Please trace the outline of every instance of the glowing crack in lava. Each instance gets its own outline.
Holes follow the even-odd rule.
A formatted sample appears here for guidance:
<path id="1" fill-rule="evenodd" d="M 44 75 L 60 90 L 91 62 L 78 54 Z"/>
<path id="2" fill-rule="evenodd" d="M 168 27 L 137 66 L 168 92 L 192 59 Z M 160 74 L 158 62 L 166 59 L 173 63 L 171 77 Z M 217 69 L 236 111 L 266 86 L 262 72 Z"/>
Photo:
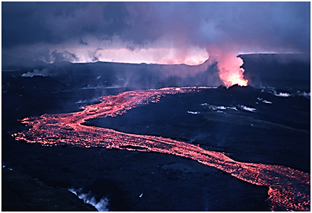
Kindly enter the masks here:
<path id="1" fill-rule="evenodd" d="M 121 93 L 117 95 L 101 97 L 100 103 L 84 107 L 82 111 L 62 114 L 45 114 L 38 117 L 33 117 L 25 118 L 20 121 L 30 127 L 27 131 L 11 134 L 17 140 L 24 140 L 30 143 L 40 143 L 46 146 L 55 146 L 63 144 L 68 144 L 85 148 L 94 147 L 99 147 L 123 149 L 131 151 L 154 152 L 164 153 L 189 158 L 208 166 L 214 167 L 228 173 L 241 180 L 257 185 L 268 187 L 268 201 L 271 206 L 271 210 L 285 210 L 289 211 L 304 210 L 309 210 L 310 206 L 310 174 L 280 165 L 271 165 L 267 164 L 239 162 L 227 157 L 224 153 L 206 150 L 197 146 L 183 142 L 161 137 L 123 133 L 111 129 L 82 125 L 86 120 L 98 117 L 117 116 L 123 114 L 128 110 L 150 102 L 156 102 L 164 95 L 198 91 L 206 88 L 190 87 L 182 87 L 180 88 L 174 88 L 152 89 L 144 91 L 129 91 Z"/>

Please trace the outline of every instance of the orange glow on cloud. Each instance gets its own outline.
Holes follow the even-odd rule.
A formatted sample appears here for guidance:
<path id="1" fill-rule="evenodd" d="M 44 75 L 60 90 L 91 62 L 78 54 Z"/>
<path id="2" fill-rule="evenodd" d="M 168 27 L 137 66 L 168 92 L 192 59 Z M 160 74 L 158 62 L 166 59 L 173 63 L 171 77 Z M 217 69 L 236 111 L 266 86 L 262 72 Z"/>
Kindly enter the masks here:
<path id="1" fill-rule="evenodd" d="M 94 51 L 94 54 L 99 61 L 108 62 L 131 63 L 171 64 L 199 65 L 205 62 L 208 58 L 208 54 L 204 48 L 194 47 L 190 47 L 189 49 L 175 48 L 148 48 L 136 49 L 132 50 L 127 48 L 121 47 L 115 47 L 110 48 L 100 49 Z M 93 62 L 92 58 L 90 55 L 90 50 L 82 48 L 71 48 L 68 52 L 73 52 L 77 55 L 78 59 L 76 62 L 80 63 Z"/>
<path id="2" fill-rule="evenodd" d="M 238 51 L 229 50 L 223 47 L 221 48 L 217 46 L 201 47 L 195 45 L 183 46 L 178 46 L 164 40 L 160 40 L 142 47 L 122 42 L 117 36 L 112 42 L 104 41 L 101 43 L 93 42 L 93 39 L 88 40 L 89 45 L 81 47 L 74 46 L 70 48 L 65 48 L 59 47 L 60 51 L 68 51 L 73 53 L 77 56 L 76 60 L 70 62 L 77 63 L 84 63 L 100 61 L 105 62 L 130 63 L 141 64 L 139 63 L 156 64 L 183 64 L 195 66 L 203 64 L 206 60 L 218 62 L 219 76 L 224 85 L 229 87 L 235 84 L 242 86 L 248 86 L 248 80 L 244 79 L 243 73 L 245 69 L 239 68 L 243 63 L 242 59 L 236 57 Z M 210 57 L 215 58 L 210 60 Z"/>

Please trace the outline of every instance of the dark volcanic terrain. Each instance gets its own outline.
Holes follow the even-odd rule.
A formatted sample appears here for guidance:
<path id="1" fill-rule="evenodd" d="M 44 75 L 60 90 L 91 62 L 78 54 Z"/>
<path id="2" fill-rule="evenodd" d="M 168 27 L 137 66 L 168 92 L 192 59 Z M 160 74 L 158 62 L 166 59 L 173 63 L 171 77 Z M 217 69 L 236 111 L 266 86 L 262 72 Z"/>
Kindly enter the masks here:
<path id="1" fill-rule="evenodd" d="M 305 171 L 309 171 L 310 166 L 309 161 L 309 152 L 303 153 L 302 149 L 309 149 L 309 99 L 301 97 L 293 97 L 287 98 L 281 97 L 277 97 L 272 94 L 250 87 L 242 87 L 234 86 L 227 89 L 222 88 L 214 89 L 207 89 L 197 93 L 178 94 L 170 96 L 163 97 L 159 103 L 151 103 L 145 106 L 133 109 L 123 115 L 112 118 L 108 117 L 104 118 L 91 119 L 84 124 L 88 125 L 97 126 L 114 129 L 123 132 L 145 135 L 155 135 L 174 139 L 199 145 L 205 149 L 224 152 L 234 160 L 249 162 L 256 162 L 285 165 L 294 168 Z M 242 108 L 242 106 L 247 106 L 256 110 L 252 112 Z M 258 99 L 269 100 L 273 103 L 263 103 Z"/>
<path id="2" fill-rule="evenodd" d="M 89 76 L 81 69 L 75 73 L 63 73 L 44 76 L 22 77 L 30 69 L 25 68 L 15 71 L 2 72 L 2 210 L 96 210 L 91 206 L 85 204 L 67 189 L 74 189 L 92 195 L 98 201 L 103 198 L 109 198 L 107 209 L 112 210 L 187 210 L 191 211 L 202 210 L 244 211 L 271 210 L 266 200 L 268 196 L 268 188 L 249 184 L 215 168 L 206 166 L 190 159 L 163 154 L 100 148 L 81 148 L 67 145 L 52 147 L 45 147 L 38 144 L 29 144 L 23 141 L 15 141 L 11 134 L 27 129 L 17 119 L 45 114 L 74 112 L 82 106 L 96 103 L 100 95 L 110 95 L 133 89 L 133 87 L 119 86 L 114 85 L 118 80 L 113 80 L 114 84 L 104 81 L 104 71 L 98 71 Z M 282 165 L 306 172 L 310 172 L 310 97 L 308 89 L 304 92 L 291 89 L 279 91 L 278 89 L 233 86 L 227 89 L 222 87 L 184 94 L 168 95 L 161 98 L 159 102 L 147 104 L 131 110 L 121 116 L 92 119 L 85 122 L 85 125 L 99 126 L 129 133 L 160 136 L 198 145 L 204 149 L 222 152 L 237 161 Z M 44 197 L 44 202 L 27 200 L 31 193 L 36 194 L 34 199 L 42 193 L 46 194 L 45 190 L 49 191 L 51 196 Z M 162 82 L 163 86 L 181 86 L 171 83 Z M 90 85 L 97 79 L 101 79 L 101 83 Z M 60 202 L 65 199 L 69 202 Z"/>

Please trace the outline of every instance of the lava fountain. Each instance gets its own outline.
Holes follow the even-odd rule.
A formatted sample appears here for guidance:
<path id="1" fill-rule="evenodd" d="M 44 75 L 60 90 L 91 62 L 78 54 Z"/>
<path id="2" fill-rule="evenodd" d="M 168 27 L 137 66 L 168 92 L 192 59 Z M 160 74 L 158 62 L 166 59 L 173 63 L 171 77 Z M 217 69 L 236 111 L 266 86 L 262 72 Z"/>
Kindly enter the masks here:
<path id="1" fill-rule="evenodd" d="M 271 210 L 280 210 L 295 211 L 300 210 L 307 211 L 310 207 L 310 174 L 304 172 L 280 165 L 275 165 L 256 163 L 239 162 L 232 159 L 220 152 L 206 150 L 200 147 L 187 143 L 166 138 L 153 136 L 130 134 L 117 131 L 111 129 L 82 125 L 86 120 L 98 117 L 114 117 L 120 115 L 133 108 L 152 102 L 157 102 L 162 96 L 180 93 L 186 93 L 199 91 L 208 88 L 188 87 L 183 87 L 179 88 L 174 87 L 168 88 L 132 91 L 123 92 L 117 95 L 100 97 L 100 103 L 84 107 L 82 111 L 62 114 L 45 114 L 38 117 L 28 117 L 21 120 L 21 122 L 29 127 L 27 131 L 11 134 L 17 140 L 23 140 L 29 143 L 40 143 L 45 146 L 55 146 L 65 144 L 86 148 L 93 147 L 104 147 L 108 149 L 116 148 L 132 151 L 153 152 L 164 153 L 189 158 L 208 166 L 214 167 L 230 174 L 234 177 L 252 184 L 268 187 L 268 201 L 271 206 Z"/>
<path id="2" fill-rule="evenodd" d="M 233 56 L 233 54 L 223 54 L 221 58 L 218 60 L 219 76 L 220 78 L 227 87 L 231 86 L 235 84 L 237 84 L 241 86 L 247 86 L 248 84 L 248 80 L 244 78 L 243 74 L 245 69 L 241 68 L 243 61 L 241 58 Z"/>

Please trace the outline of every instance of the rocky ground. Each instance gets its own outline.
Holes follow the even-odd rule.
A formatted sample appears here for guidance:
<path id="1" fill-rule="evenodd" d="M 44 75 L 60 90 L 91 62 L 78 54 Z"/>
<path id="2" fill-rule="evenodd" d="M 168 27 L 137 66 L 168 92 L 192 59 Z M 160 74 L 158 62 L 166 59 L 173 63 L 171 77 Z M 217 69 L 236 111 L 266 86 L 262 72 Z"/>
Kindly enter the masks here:
<path id="1" fill-rule="evenodd" d="M 67 190 L 63 188 L 56 187 L 52 187 L 45 184 L 41 181 L 28 175 L 23 174 L 10 168 L 2 168 L 2 177 L 2 210 L 7 211 L 7 210 L 18 211 L 76 211 L 80 210 L 87 211 L 95 211 L 96 209 L 92 206 L 90 204 L 86 204 L 80 199 L 72 193 Z"/>
<path id="2" fill-rule="evenodd" d="M 44 199 L 49 204 L 48 209 L 56 205 L 65 210 L 77 210 L 78 206 L 82 210 L 86 210 L 85 206 L 63 201 L 60 191 L 65 193 L 68 188 L 83 189 L 84 193 L 91 192 L 99 201 L 103 196 L 109 199 L 108 209 L 113 210 L 237 210 L 245 209 L 250 210 L 268 210 L 268 206 L 265 202 L 267 195 L 267 188 L 255 186 L 236 179 L 225 173 L 213 168 L 205 166 L 189 159 L 182 158 L 156 153 L 149 153 L 131 152 L 123 150 L 110 150 L 94 148 L 89 149 L 70 147 L 57 147 L 51 148 L 41 147 L 36 144 L 15 144 L 10 151 L 10 157 L 4 157 L 11 167 L 28 175 L 39 180 L 43 180 L 48 185 L 43 190 L 52 191 L 52 187 L 56 191 L 49 194 L 56 194 L 61 198 L 56 200 L 53 196 Z M 39 190 L 34 192 L 34 178 L 27 182 L 22 179 L 20 185 L 8 184 L 11 180 L 10 173 L 4 167 L 3 172 L 3 210 L 9 210 L 16 201 L 10 192 L 16 190 L 22 197 L 19 201 L 21 209 L 29 205 L 26 209 L 41 210 L 37 203 L 27 200 L 28 195 L 32 193 L 36 194 L 35 200 L 43 192 Z M 17 146 L 23 149 L 23 154 L 18 150 Z M 21 183 L 25 187 L 20 187 Z"/>

